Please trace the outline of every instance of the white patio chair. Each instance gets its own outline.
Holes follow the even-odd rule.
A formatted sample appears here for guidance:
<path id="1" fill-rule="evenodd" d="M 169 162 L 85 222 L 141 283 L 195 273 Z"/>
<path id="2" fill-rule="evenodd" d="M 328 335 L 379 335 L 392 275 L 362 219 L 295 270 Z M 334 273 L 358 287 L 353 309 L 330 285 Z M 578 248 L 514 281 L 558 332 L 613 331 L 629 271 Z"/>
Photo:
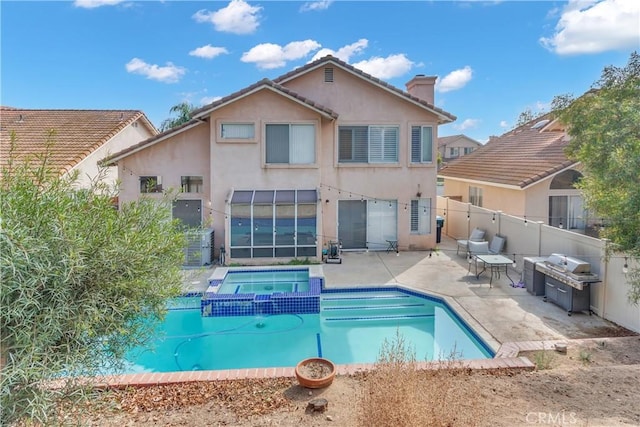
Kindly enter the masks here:
<path id="1" fill-rule="evenodd" d="M 468 242 L 480 242 L 484 241 L 485 230 L 478 228 L 474 228 L 470 234 L 468 239 L 457 240 L 457 252 L 458 256 L 460 248 L 464 248 L 464 253 L 467 254 L 469 250 Z"/>

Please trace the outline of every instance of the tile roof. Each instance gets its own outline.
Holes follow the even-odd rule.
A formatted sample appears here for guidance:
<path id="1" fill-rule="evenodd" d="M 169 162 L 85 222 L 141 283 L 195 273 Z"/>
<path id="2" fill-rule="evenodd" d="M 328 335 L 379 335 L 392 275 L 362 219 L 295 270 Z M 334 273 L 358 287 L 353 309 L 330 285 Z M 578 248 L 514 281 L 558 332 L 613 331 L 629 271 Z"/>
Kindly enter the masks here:
<path id="1" fill-rule="evenodd" d="M 576 163 L 565 155 L 565 148 L 569 142 L 565 132 L 561 130 L 546 130 L 542 128 L 532 128 L 542 119 L 538 118 L 498 137 L 492 139 L 487 143 L 471 153 L 449 163 L 439 171 L 439 175 L 449 178 L 484 182 L 524 188 Z"/>
<path id="2" fill-rule="evenodd" d="M 417 97 L 413 96 L 406 92 L 388 83 L 362 71 L 347 63 L 331 55 L 328 55 L 317 60 L 295 69 L 275 79 L 274 82 L 278 84 L 282 84 L 299 76 L 315 69 L 328 63 L 332 63 L 349 72 L 367 80 L 368 80 L 376 85 L 394 93 L 435 113 L 442 118 L 441 123 L 448 123 L 457 120 L 455 116 Z"/>
<path id="3" fill-rule="evenodd" d="M 48 140 L 49 131 L 55 131 L 54 143 L 51 149 L 50 165 L 63 173 L 71 169 L 91 153 L 100 147 L 133 122 L 140 120 L 149 128 L 152 133 L 157 133 L 156 129 L 141 111 L 135 110 L 51 110 L 23 109 L 8 107 L 0 107 L 0 165 L 5 166 L 9 159 L 9 151 L 11 143 L 11 134 L 15 131 L 16 138 L 15 155 L 22 158 L 45 153 Z"/>

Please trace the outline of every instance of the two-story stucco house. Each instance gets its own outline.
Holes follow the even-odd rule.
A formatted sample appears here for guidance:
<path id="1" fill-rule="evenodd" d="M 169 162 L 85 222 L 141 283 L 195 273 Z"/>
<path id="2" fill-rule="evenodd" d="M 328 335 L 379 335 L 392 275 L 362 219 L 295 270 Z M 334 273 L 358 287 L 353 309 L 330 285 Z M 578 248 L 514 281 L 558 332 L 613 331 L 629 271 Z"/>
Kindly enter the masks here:
<path id="1" fill-rule="evenodd" d="M 574 186 L 582 176 L 580 164 L 568 158 L 564 151 L 570 139 L 562 124 L 547 115 L 531 121 L 498 137 L 491 138 L 489 142 L 474 152 L 455 161 L 440 170 L 439 175 L 444 178 L 444 195 L 478 206 L 520 217 L 579 232 L 585 232 L 598 221 L 590 217 L 584 207 L 582 193 Z"/>
<path id="2" fill-rule="evenodd" d="M 463 134 L 441 137 L 438 138 L 438 149 L 443 163 L 447 163 L 458 158 L 469 154 L 483 145 L 481 143 Z"/>
<path id="3" fill-rule="evenodd" d="M 123 177 L 121 201 L 137 199 L 142 192 L 158 190 L 149 182 L 161 184 L 162 189 L 177 188 L 181 190 L 173 209 L 174 216 L 191 226 L 214 228 L 216 249 L 224 245 L 228 260 L 307 257 L 318 258 L 328 241 L 340 241 L 343 249 L 387 249 L 390 241 L 397 242 L 400 249 L 424 249 L 435 247 L 435 207 L 437 168 L 437 130 L 439 125 L 456 120 L 454 116 L 434 106 L 434 77 L 417 76 L 409 81 L 406 93 L 329 55 L 296 69 L 274 80 L 265 79 L 195 111 L 191 121 L 111 156 L 104 162 L 117 165 Z"/>
<path id="4" fill-rule="evenodd" d="M 48 152 L 48 164 L 63 174 L 68 174 L 78 170 L 78 186 L 85 187 L 101 173 L 101 179 L 110 184 L 116 184 L 117 170 L 115 166 L 99 172 L 98 161 L 108 155 L 119 151 L 155 135 L 159 132 L 141 111 L 129 110 L 45 110 L 2 107 L 0 111 L 0 140 L 2 148 L 0 152 L 0 166 L 7 166 L 10 154 L 19 159 L 25 159 L 37 155 L 43 155 Z"/>

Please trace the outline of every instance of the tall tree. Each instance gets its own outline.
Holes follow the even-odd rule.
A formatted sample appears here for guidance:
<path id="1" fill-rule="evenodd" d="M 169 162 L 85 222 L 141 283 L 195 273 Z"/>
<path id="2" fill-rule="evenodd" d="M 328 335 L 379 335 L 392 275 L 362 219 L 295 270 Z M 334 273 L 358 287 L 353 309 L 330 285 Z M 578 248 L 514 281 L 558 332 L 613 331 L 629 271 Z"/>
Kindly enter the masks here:
<path id="1" fill-rule="evenodd" d="M 182 102 L 171 107 L 170 112 L 172 114 L 176 114 L 178 116 L 166 119 L 161 123 L 160 130 L 165 131 L 183 124 L 188 122 L 192 118 L 192 114 L 196 107 L 188 102 Z"/>
<path id="2" fill-rule="evenodd" d="M 589 92 L 577 99 L 565 95 L 556 98 L 552 104 L 561 121 L 568 125 L 568 131 L 571 138 L 567 154 L 584 166 L 584 177 L 578 185 L 584 194 L 587 206 L 600 216 L 607 219 L 607 225 L 602 231 L 602 236 L 611 240 L 615 250 L 627 252 L 636 259 L 640 258 L 640 55 L 633 51 L 625 67 L 608 66 L 604 69 L 601 77 Z M 634 304 L 640 302 L 640 272 L 636 269 L 627 276 L 630 284 L 629 298 Z"/>
<path id="3" fill-rule="evenodd" d="M 156 322 L 164 316 L 166 299 L 176 295 L 180 291 L 183 238 L 171 218 L 169 201 L 147 199 L 125 204 L 118 211 L 113 204 L 114 191 L 96 180 L 89 189 L 78 189 L 75 184 L 76 176 L 62 176 L 47 167 L 47 155 L 32 160 L 16 159 L 10 149 L 10 162 L 0 175 L 0 271 L 1 277 L 0 308 L 1 426 L 22 418 L 29 418 L 37 423 L 52 424 L 51 415 L 56 399 L 78 389 L 73 387 L 79 377 L 93 375 L 106 367 L 117 368 L 129 349 L 146 341 L 153 332 Z M 70 387 L 52 389 L 45 385 L 54 378 Z"/>

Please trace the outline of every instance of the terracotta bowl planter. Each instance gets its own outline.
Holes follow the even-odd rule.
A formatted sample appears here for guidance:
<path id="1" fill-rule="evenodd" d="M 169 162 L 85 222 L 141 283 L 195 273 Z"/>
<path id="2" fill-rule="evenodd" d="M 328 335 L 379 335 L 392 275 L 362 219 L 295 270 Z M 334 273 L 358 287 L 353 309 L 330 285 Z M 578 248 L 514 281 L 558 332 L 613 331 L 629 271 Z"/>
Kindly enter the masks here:
<path id="1" fill-rule="evenodd" d="M 327 387 L 331 384 L 335 376 L 336 370 L 334 363 L 327 359 L 321 358 L 310 358 L 302 360 L 298 363 L 295 369 L 295 373 L 298 381 L 301 386 L 314 389 Z"/>

